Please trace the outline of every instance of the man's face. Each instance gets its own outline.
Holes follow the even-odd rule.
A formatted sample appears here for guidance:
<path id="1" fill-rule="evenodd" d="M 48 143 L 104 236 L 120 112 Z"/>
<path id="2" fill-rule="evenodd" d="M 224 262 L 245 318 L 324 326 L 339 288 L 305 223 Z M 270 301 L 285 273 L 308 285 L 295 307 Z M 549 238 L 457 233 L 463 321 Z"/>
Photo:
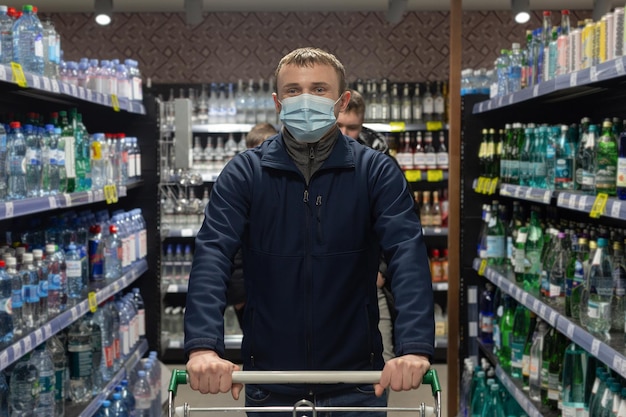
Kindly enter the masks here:
<path id="1" fill-rule="evenodd" d="M 323 97 L 337 101 L 341 95 L 341 100 L 336 104 L 334 110 L 335 116 L 347 106 L 350 96 L 349 92 L 343 92 L 343 96 L 339 90 L 339 77 L 335 69 L 328 65 L 315 64 L 309 67 L 301 67 L 293 65 L 286 65 L 281 68 L 277 77 L 277 93 L 273 94 L 276 110 L 278 113 L 282 109 L 279 100 L 303 94 L 308 94 Z"/>
<path id="2" fill-rule="evenodd" d="M 343 111 L 338 114 L 337 119 L 337 124 L 339 128 L 343 134 L 352 138 L 357 139 L 362 129 L 363 117 L 362 117 L 354 111 Z"/>

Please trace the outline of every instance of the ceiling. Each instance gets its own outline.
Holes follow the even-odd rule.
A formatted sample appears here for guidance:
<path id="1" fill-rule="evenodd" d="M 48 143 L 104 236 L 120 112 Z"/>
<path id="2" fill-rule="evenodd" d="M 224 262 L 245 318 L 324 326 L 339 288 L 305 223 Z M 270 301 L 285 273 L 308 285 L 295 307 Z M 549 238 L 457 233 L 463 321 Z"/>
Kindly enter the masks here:
<path id="1" fill-rule="evenodd" d="M 287 12 L 306 11 L 313 12 L 350 11 L 354 12 L 385 11 L 390 0 L 203 0 L 205 12 Z M 113 10 L 117 12 L 183 12 L 185 0 L 113 0 Z M 39 11 L 44 13 L 57 12 L 75 12 L 88 13 L 94 11 L 94 0 L 33 0 L 33 4 L 38 7 Z M 558 10 L 566 8 L 573 10 L 589 10 L 593 9 L 594 0 L 530 0 L 530 9 L 535 10 Z M 463 0 L 463 10 L 510 10 L 510 0 Z M 450 1 L 445 0 L 408 0 L 407 11 L 434 11 L 449 10 Z M 24 0 L 14 1 L 4 1 L 9 6 L 20 7 L 24 4 Z M 594 1 L 613 3 L 614 6 L 623 6 L 623 1 L 615 0 L 596 0 Z"/>

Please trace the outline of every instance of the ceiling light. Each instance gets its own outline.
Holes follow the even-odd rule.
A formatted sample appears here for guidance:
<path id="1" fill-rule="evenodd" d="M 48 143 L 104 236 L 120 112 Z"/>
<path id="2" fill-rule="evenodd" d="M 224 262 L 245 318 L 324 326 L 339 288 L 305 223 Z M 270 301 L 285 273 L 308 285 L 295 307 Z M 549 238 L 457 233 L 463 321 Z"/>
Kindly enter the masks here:
<path id="1" fill-rule="evenodd" d="M 400 22 L 407 7 L 408 0 L 389 0 L 388 11 L 387 9 L 386 19 L 389 23 L 396 24 Z"/>
<path id="2" fill-rule="evenodd" d="M 191 26 L 197 25 L 201 23 L 203 19 L 203 0 L 185 0 L 184 4 L 186 16 L 186 23 Z"/>
<path id="3" fill-rule="evenodd" d="M 511 0 L 511 7 L 514 18 L 516 22 L 522 24 L 528 22 L 530 19 L 530 15 L 529 0 Z"/>
<path id="4" fill-rule="evenodd" d="M 100 25 L 107 25 L 111 23 L 111 18 L 113 9 L 112 0 L 95 0 L 95 21 Z"/>

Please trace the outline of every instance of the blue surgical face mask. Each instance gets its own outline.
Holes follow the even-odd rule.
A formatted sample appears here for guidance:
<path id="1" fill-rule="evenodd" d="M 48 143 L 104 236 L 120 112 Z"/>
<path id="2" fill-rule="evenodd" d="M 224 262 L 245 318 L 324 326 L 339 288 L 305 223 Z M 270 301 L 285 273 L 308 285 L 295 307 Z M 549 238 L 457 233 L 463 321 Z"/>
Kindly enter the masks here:
<path id="1" fill-rule="evenodd" d="M 306 143 L 314 143 L 320 140 L 336 122 L 336 118 L 334 112 L 334 107 L 341 98 L 336 101 L 328 98 L 307 94 L 302 94 L 295 96 L 286 98 L 280 101 L 281 109 L 279 116 L 281 121 L 296 140 Z"/>

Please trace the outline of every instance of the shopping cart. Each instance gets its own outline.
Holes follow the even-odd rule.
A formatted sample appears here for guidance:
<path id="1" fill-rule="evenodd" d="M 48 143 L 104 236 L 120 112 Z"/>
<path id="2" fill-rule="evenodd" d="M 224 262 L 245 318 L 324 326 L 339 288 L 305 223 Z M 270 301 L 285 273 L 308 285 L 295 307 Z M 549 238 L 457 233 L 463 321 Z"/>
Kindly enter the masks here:
<path id="1" fill-rule="evenodd" d="M 432 394 L 434 398 L 434 407 L 427 406 L 423 403 L 418 407 L 319 407 L 307 400 L 300 400 L 292 406 L 280 407 L 220 407 L 190 408 L 187 402 L 183 406 L 175 407 L 175 398 L 179 384 L 188 384 L 188 376 L 186 370 L 174 369 L 172 374 L 169 386 L 168 411 L 168 417 L 189 417 L 193 411 L 195 415 L 200 412 L 231 412 L 235 411 L 264 412 L 290 412 L 296 417 L 298 412 L 309 412 L 315 417 L 317 412 L 337 412 L 341 411 L 362 412 L 414 412 L 419 417 L 441 417 L 441 390 L 436 370 L 431 369 L 424 376 L 422 384 L 431 385 Z M 363 384 L 374 384 L 380 380 L 381 372 L 377 371 L 237 371 L 232 374 L 233 383 L 252 384 L 331 384 L 340 383 Z"/>

